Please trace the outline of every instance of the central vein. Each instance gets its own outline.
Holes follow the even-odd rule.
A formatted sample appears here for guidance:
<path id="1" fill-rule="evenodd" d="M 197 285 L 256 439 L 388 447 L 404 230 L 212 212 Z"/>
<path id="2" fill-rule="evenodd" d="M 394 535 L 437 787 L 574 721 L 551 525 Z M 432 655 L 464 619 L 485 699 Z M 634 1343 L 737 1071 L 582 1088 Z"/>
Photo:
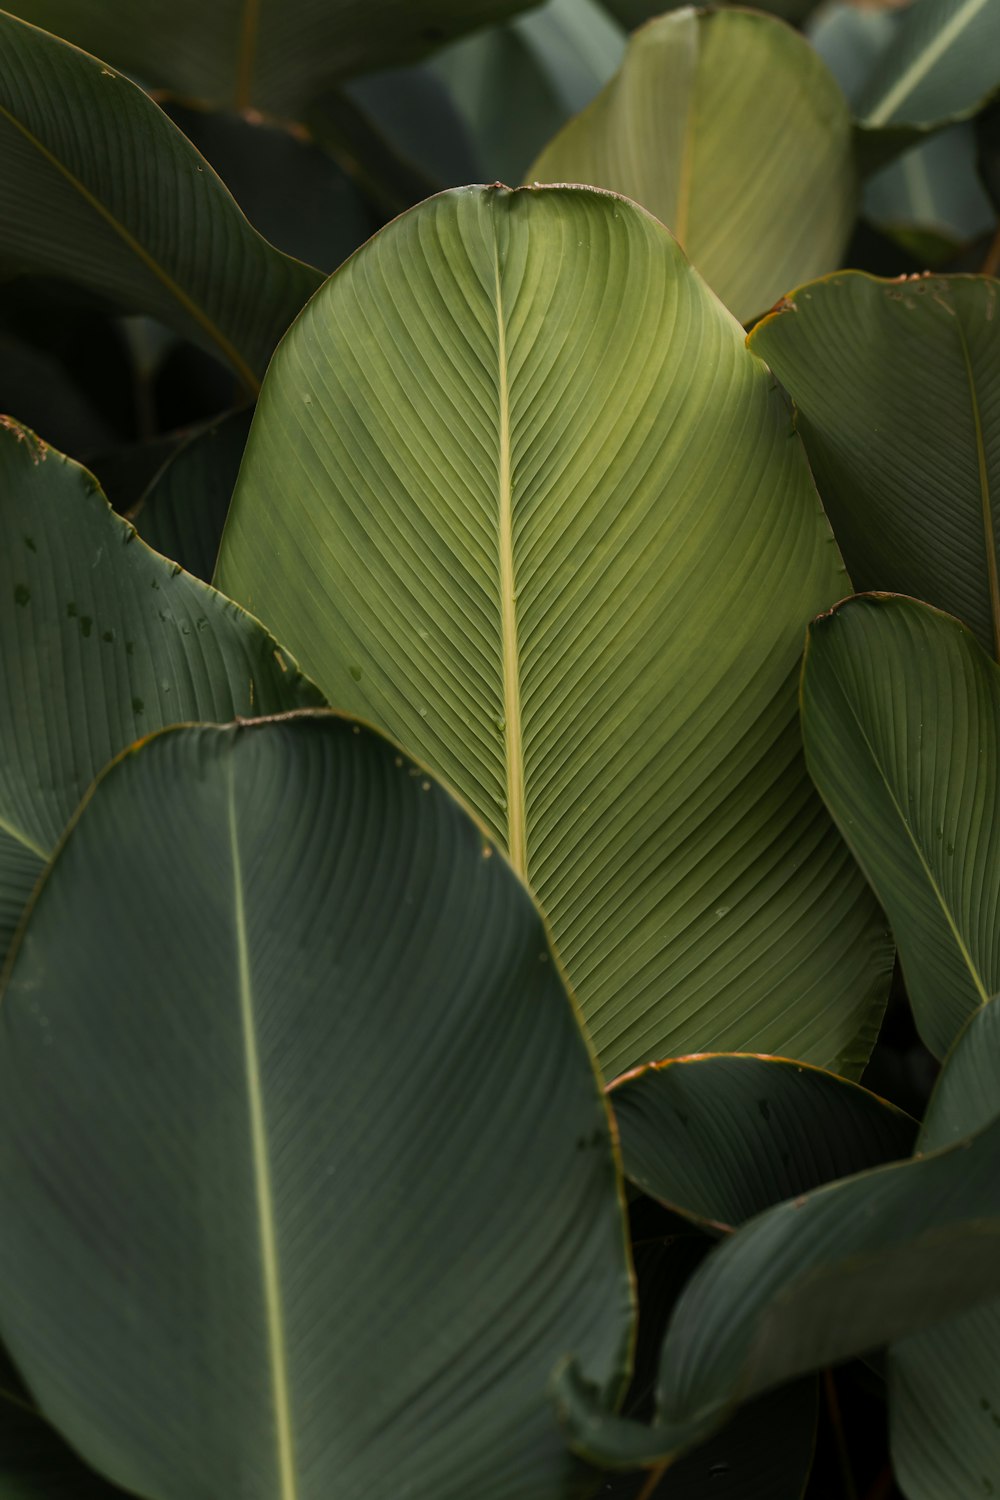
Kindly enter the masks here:
<path id="1" fill-rule="evenodd" d="M 229 823 L 237 946 L 239 997 L 247 1081 L 253 1167 L 261 1248 L 262 1275 L 275 1416 L 280 1500 L 297 1500 L 283 1314 L 266 1125 L 257 1042 L 242 875 L 235 807 L 235 776 L 230 765 L 229 794 Z"/>
<path id="2" fill-rule="evenodd" d="M 498 533 L 500 573 L 504 719 L 507 789 L 508 854 L 511 862 L 523 879 L 527 877 L 525 818 L 525 794 L 514 558 L 509 391 L 505 320 L 503 311 L 499 251 L 495 248 L 495 299 L 497 322 L 499 426 L 498 480 L 499 502 Z"/>

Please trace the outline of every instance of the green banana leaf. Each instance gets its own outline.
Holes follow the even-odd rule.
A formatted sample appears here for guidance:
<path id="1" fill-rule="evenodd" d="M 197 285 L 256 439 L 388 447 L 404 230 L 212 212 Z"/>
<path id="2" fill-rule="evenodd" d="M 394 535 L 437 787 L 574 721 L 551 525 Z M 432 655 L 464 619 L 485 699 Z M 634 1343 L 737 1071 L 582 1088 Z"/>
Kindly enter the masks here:
<path id="1" fill-rule="evenodd" d="M 870 9 L 836 0 L 820 8 L 807 26 L 807 35 L 836 77 L 851 104 L 858 122 L 857 147 L 862 171 L 871 171 L 898 155 L 901 150 L 952 122 L 964 120 L 978 113 L 1000 87 L 1000 74 L 995 61 L 1000 42 L 1000 9 L 995 0 L 918 0 L 899 8 Z"/>
<path id="2" fill-rule="evenodd" d="M 454 37 L 526 8 L 532 0 L 213 0 L 99 0 L 15 0 L 12 9 L 24 19 L 64 37 L 152 84 L 224 107 L 299 116 L 325 86 L 338 79 L 425 54 Z"/>
<path id="3" fill-rule="evenodd" d="M 891 44 L 874 65 L 858 101 L 858 114 L 864 126 L 879 127 L 902 124 L 924 126 L 969 117 L 1000 87 L 997 58 L 1000 53 L 1000 4 L 995 0 L 915 0 L 903 14 Z"/>
<path id="4" fill-rule="evenodd" d="M 890 1434 L 894 1466 L 908 1500 L 965 1500 L 972 1495 L 1000 1493 L 1000 1301 L 995 1301 L 894 1344 L 889 1352 Z M 1000 1101 L 1000 1006 L 993 1002 L 975 1012 L 961 1035 L 930 1102 L 917 1145 L 918 1153 L 943 1149 L 990 1123 Z"/>
<path id="5" fill-rule="evenodd" d="M 0 277 L 43 274 L 63 278 L 101 297 L 117 310 L 149 313 L 230 364 L 248 390 L 255 391 L 275 344 L 321 279 L 320 273 L 274 250 L 251 227 L 209 165 L 143 91 L 99 60 L 0 11 Z"/>
<path id="6" fill-rule="evenodd" d="M 940 1135 L 914 1158 L 860 1173 L 773 1207 L 740 1228 L 711 1252 L 685 1287 L 662 1345 L 655 1422 L 648 1428 L 608 1412 L 573 1365 L 565 1366 L 556 1384 L 568 1432 L 576 1448 L 608 1465 L 669 1462 L 725 1419 L 734 1406 L 795 1376 L 934 1328 L 946 1329 L 947 1321 L 1000 1296 L 1000 1098 L 996 1091 L 1000 1027 L 983 1025 L 984 1010 L 963 1037 L 954 1057 L 956 1093 L 964 1084 L 968 1052 L 990 1050 L 990 1061 L 979 1069 L 993 1080 L 990 1105 L 964 1134 Z M 939 1088 L 951 1092 L 947 1064 Z M 995 1388 L 995 1346 L 989 1348 Z M 959 1492 L 933 1491 L 937 1500 Z M 976 1401 L 981 1434 L 984 1411 Z M 976 1425 L 967 1412 L 964 1427 Z"/>
<path id="7" fill-rule="evenodd" d="M 911 1154 L 917 1126 L 909 1116 L 866 1090 L 835 1075 L 785 1059 L 736 1054 L 682 1058 L 642 1068 L 613 1083 L 608 1095 L 616 1121 L 626 1175 L 646 1193 L 710 1230 L 728 1230 L 778 1202 L 831 1181 Z"/>
<path id="8" fill-rule="evenodd" d="M 917 1026 L 927 1047 L 941 1058 L 970 1014 L 1000 989 L 1000 932 L 996 896 L 1000 875 L 1000 671 L 959 622 L 911 599 L 873 596 L 850 600 L 811 626 L 802 677 L 802 719 L 807 761 L 813 779 L 884 906 L 893 929 Z"/>
<path id="9" fill-rule="evenodd" d="M 965 620 L 983 644 L 1000 654 L 1000 590 L 994 496 L 1000 492 L 1000 282 L 978 276 L 926 277 L 888 281 L 850 271 L 797 289 L 783 310 L 758 325 L 750 337 L 750 349 L 767 362 L 796 402 L 798 429 L 856 589 L 899 592 L 923 599 Z"/>
<path id="10" fill-rule="evenodd" d="M 191 434 L 168 459 L 128 515 L 142 539 L 151 547 L 180 564 L 185 571 L 208 582 L 214 571 L 219 545 L 249 429 L 252 413 L 246 410 L 233 412 Z"/>
<path id="11" fill-rule="evenodd" d="M 10 968 L 0 1013 L 0 1169 L 8 1200 L 0 1258 L 0 1331 L 43 1411 L 95 1469 L 150 1500 L 327 1500 L 334 1495 L 563 1500 L 580 1477 L 557 1428 L 546 1384 L 556 1362 L 573 1350 L 610 1401 L 620 1398 L 631 1358 L 632 1296 L 619 1175 L 600 1081 L 541 919 L 526 891 L 478 824 L 424 770 L 371 730 L 334 714 L 302 714 L 241 725 L 168 729 L 120 757 L 96 784 L 39 887 Z"/>
<path id="12" fill-rule="evenodd" d="M 136 536 L 132 525 L 113 514 L 91 475 L 8 418 L 0 418 L 0 968 L 24 905 L 45 863 L 89 784 L 110 758 L 137 739 L 169 723 L 186 720 L 223 720 L 320 704 L 324 700 L 261 627 L 234 604 L 149 550 Z"/>
<path id="13" fill-rule="evenodd" d="M 550 142 L 527 172 L 527 181 L 587 183 L 624 193 L 644 205 L 672 230 L 702 275 L 737 317 L 746 322 L 766 311 L 790 286 L 838 266 L 854 220 L 856 196 L 849 109 L 832 76 L 805 40 L 779 20 L 744 10 L 697 11 L 688 7 L 647 24 L 630 41 L 622 69 L 591 105 Z"/>
<path id="14" fill-rule="evenodd" d="M 426 760 L 475 808 L 543 904 L 608 1077 L 648 1059 L 705 1049 L 778 1051 L 858 1071 L 872 1043 L 889 967 L 883 920 L 813 794 L 801 760 L 794 687 L 806 620 L 849 587 L 781 397 L 767 368 L 745 351 L 743 334 L 658 223 L 626 200 L 586 189 L 468 189 L 441 195 L 395 221 L 331 278 L 281 345 L 258 405 L 221 549 L 216 581 L 286 640 L 335 706 L 371 719 Z"/>

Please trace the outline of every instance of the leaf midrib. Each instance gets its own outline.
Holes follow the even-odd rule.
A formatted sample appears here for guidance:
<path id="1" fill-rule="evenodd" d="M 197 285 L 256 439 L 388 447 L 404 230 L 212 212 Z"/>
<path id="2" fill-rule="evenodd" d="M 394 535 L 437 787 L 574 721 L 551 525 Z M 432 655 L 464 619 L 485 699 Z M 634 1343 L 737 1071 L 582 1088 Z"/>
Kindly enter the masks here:
<path id="1" fill-rule="evenodd" d="M 232 366 L 250 393 L 259 394 L 260 384 L 250 367 L 228 338 L 205 311 L 179 285 L 166 270 L 99 199 L 29 128 L 4 106 L 0 103 L 0 117 L 9 123 L 100 217 L 151 274 L 191 317 Z"/>
<path id="2" fill-rule="evenodd" d="M 902 826 L 906 833 L 940 908 L 982 1004 L 988 1003 L 989 994 L 980 976 L 949 907 L 888 779 L 874 746 L 868 736 L 848 693 L 838 678 L 838 684 L 845 702 Z"/>
<path id="3" fill-rule="evenodd" d="M 239 1001 L 249 1108 L 254 1183 L 257 1203 L 263 1285 L 278 1458 L 280 1500 L 298 1500 L 291 1419 L 285 1333 L 266 1122 L 257 1043 L 244 894 L 235 801 L 235 772 L 231 753 L 228 768 L 228 820 L 233 878 L 234 919 L 237 951 Z"/>
<path id="4" fill-rule="evenodd" d="M 511 455 L 509 377 L 499 251 L 494 231 L 495 304 L 497 325 L 498 395 L 498 541 L 501 601 L 501 635 L 503 674 L 503 707 L 507 794 L 508 858 L 520 876 L 527 878 L 525 784 L 522 727 L 522 715 L 513 533 L 513 497 Z"/>

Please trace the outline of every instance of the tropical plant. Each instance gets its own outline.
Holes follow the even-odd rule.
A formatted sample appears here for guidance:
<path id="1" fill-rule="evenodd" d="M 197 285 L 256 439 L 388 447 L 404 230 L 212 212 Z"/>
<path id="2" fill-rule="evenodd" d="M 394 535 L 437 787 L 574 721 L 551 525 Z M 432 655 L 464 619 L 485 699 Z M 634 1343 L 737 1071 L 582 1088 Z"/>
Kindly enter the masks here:
<path id="1" fill-rule="evenodd" d="M 215 5 L 24 0 L 0 18 L 0 474 L 0 1500 L 650 1500 L 971 1500 L 1000 1493 L 1000 571 L 995 499 L 1000 490 L 1000 0 L 669 9 L 646 0 L 294 0 Z"/>

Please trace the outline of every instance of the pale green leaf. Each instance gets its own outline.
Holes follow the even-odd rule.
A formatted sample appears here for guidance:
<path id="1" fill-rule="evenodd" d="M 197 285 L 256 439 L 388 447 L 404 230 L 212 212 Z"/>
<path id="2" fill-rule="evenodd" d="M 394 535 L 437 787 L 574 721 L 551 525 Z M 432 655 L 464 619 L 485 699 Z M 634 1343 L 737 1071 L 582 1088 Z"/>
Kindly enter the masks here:
<path id="1" fill-rule="evenodd" d="M 654 219 L 616 196 L 585 190 L 475 190 L 442 194 L 394 222 L 330 279 L 281 345 L 258 406 L 221 550 L 217 580 L 291 646 L 334 704 L 377 723 L 432 764 L 481 815 L 540 898 L 609 1077 L 643 1060 L 702 1049 L 773 1051 L 858 1070 L 871 1043 L 889 965 L 882 920 L 808 784 L 801 757 L 795 686 L 806 621 L 849 588 L 783 400 L 765 366 L 746 351 L 742 332 Z"/>

